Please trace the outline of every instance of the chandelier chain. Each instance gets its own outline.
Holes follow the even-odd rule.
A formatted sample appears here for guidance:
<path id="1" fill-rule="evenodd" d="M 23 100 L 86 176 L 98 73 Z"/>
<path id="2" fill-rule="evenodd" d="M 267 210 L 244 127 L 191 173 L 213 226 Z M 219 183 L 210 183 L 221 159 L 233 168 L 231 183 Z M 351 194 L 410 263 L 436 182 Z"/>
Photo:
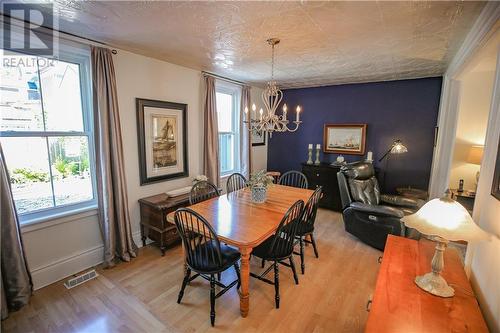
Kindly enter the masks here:
<path id="1" fill-rule="evenodd" d="M 275 44 L 273 44 L 272 47 L 272 62 L 271 66 L 272 64 L 271 71 L 271 81 L 274 81 L 274 69 L 275 53 Z"/>

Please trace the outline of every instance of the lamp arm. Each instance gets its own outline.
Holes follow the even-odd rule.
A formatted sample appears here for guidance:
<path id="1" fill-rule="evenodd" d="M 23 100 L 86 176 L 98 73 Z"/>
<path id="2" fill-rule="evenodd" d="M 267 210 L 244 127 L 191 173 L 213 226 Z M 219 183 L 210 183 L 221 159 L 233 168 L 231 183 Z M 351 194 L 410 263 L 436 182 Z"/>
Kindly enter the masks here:
<path id="1" fill-rule="evenodd" d="M 380 162 L 390 153 L 390 152 L 392 148 L 393 147 L 389 148 L 385 154 L 377 161 Z"/>

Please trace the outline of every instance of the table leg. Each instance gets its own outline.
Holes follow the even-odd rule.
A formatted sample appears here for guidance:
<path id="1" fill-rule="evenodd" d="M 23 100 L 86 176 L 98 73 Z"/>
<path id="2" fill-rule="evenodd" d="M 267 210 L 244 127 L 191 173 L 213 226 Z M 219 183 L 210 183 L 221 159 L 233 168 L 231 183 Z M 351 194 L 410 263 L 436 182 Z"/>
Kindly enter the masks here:
<path id="1" fill-rule="evenodd" d="M 250 254 L 252 250 L 251 248 L 240 248 L 241 258 L 241 266 L 240 270 L 241 282 L 241 286 L 239 294 L 240 296 L 240 312 L 242 317 L 247 317 L 249 310 L 249 288 L 250 268 L 249 266 Z"/>

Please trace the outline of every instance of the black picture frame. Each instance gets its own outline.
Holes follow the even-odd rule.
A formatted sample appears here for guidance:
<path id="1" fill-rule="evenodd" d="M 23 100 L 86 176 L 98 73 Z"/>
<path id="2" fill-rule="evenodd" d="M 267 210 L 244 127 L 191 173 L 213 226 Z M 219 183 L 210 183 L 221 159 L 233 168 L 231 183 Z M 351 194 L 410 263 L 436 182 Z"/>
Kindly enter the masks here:
<path id="1" fill-rule="evenodd" d="M 254 133 L 250 133 L 252 137 L 252 146 L 265 146 L 266 144 L 266 140 L 267 132 L 263 131 L 262 130 L 261 140 L 257 141 L 255 141 L 256 135 Z"/>
<path id="2" fill-rule="evenodd" d="M 188 106 L 187 104 L 163 101 L 139 98 L 136 98 L 136 103 L 137 125 L 139 161 L 140 179 L 140 186 L 144 185 L 161 182 L 174 179 L 187 177 L 189 176 L 188 167 L 188 153 L 187 110 Z M 180 159 L 183 163 L 181 171 L 171 173 L 153 177 L 148 176 L 147 153 L 146 149 L 145 108 L 149 107 L 160 109 L 177 110 L 181 112 L 182 124 L 179 128 L 181 129 L 181 134 L 179 138 L 182 142 L 181 155 L 182 155 Z M 178 147 L 178 142 L 175 140 L 175 146 Z"/>
<path id="3" fill-rule="evenodd" d="M 500 200 L 500 140 L 499 140 L 496 159 L 492 185 L 491 194 L 493 196 L 498 200 Z"/>

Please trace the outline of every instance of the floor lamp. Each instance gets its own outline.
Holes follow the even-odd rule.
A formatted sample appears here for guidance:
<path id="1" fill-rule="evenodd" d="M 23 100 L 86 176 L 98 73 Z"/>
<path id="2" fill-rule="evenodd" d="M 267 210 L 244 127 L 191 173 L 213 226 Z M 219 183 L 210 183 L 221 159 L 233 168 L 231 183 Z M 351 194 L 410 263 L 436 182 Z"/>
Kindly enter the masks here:
<path id="1" fill-rule="evenodd" d="M 408 152 L 408 150 L 406 146 L 400 141 L 402 140 L 396 139 L 391 146 L 387 151 L 378 161 L 381 162 L 386 158 L 386 163 L 382 184 L 382 188 L 384 192 L 385 190 L 385 185 L 386 175 L 388 168 L 388 164 L 389 158 L 391 154 L 400 154 Z"/>

